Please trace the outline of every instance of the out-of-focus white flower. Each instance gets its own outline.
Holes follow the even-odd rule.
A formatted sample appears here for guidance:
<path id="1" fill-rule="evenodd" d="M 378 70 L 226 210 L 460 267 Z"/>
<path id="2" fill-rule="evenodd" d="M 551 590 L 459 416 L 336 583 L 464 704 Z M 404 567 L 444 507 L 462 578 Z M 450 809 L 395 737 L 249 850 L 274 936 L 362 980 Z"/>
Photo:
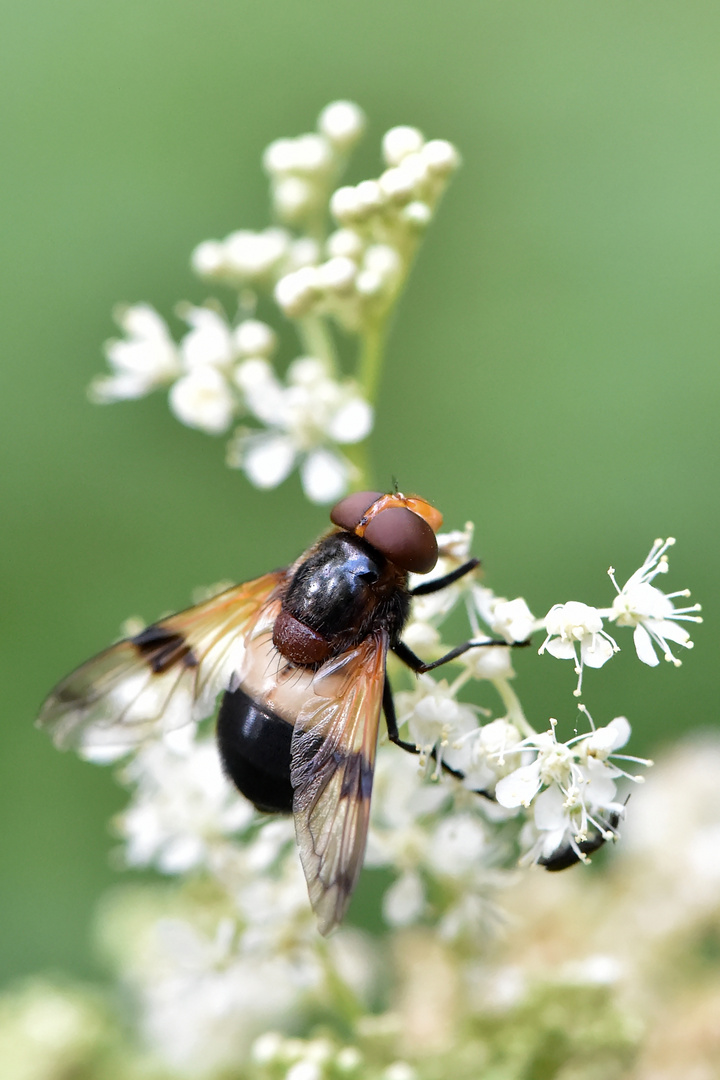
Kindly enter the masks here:
<path id="1" fill-rule="evenodd" d="M 291 247 L 291 237 L 284 229 L 269 228 L 263 231 L 239 230 L 230 234 L 222 241 L 211 240 L 201 243 L 194 251 L 192 257 L 192 268 L 202 277 L 241 285 L 270 284 L 277 274 Z"/>
<path id="2" fill-rule="evenodd" d="M 100 403 L 107 403 L 125 399 L 139 398 L 156 388 L 169 384 L 182 371 L 177 347 L 171 337 L 166 323 L 150 305 L 140 304 L 116 310 L 116 320 L 127 336 L 125 340 L 112 340 L 107 343 L 105 349 L 110 366 L 114 369 L 111 375 L 98 377 L 91 383 L 90 394 L 93 401 Z"/>
<path id="3" fill-rule="evenodd" d="M 666 660 L 679 667 L 681 661 L 672 654 L 669 642 L 688 648 L 693 646 L 689 633 L 678 622 L 701 622 L 702 618 L 694 613 L 701 610 L 699 603 L 683 608 L 674 608 L 673 598 L 690 596 L 689 589 L 666 594 L 651 583 L 658 574 L 668 572 L 667 549 L 675 543 L 674 538 L 656 540 L 643 564 L 627 581 L 621 590 L 617 583 L 614 569 L 610 567 L 609 574 L 618 594 L 613 603 L 610 619 L 620 626 L 634 626 L 634 642 L 639 660 L 650 666 L 656 666 L 659 661 L 653 642 L 659 647 Z"/>
<path id="4" fill-rule="evenodd" d="M 184 366 L 190 371 L 205 365 L 215 366 L 222 370 L 230 366 L 238 354 L 238 350 L 234 334 L 226 319 L 216 310 L 206 307 L 197 307 L 188 304 L 179 306 L 178 312 L 191 328 L 180 342 L 180 350 Z"/>
<path id="5" fill-rule="evenodd" d="M 469 871 L 478 871 L 488 842 L 485 827 L 476 814 L 464 813 L 456 813 L 443 818 L 436 826 L 428 850 L 428 865 L 437 874 L 455 877 L 464 875 Z"/>
<path id="6" fill-rule="evenodd" d="M 132 866 L 153 866 L 165 873 L 180 873 L 207 865 L 210 849 L 219 842 L 245 829 L 255 817 L 252 805 L 236 793 L 223 774 L 215 741 L 207 738 L 195 740 L 189 727 L 159 740 L 142 745 L 122 774 L 123 781 L 134 788 L 131 804 L 118 820 L 119 830 L 125 841 L 125 859 Z"/>
<path id="7" fill-rule="evenodd" d="M 322 361 L 311 358 L 301 358 L 290 364 L 285 387 L 276 379 L 270 367 L 259 360 L 249 360 L 236 369 L 235 380 L 243 391 L 247 408 L 270 429 L 264 432 L 240 431 L 231 444 L 228 459 L 231 465 L 242 468 L 252 483 L 261 488 L 278 486 L 299 463 L 303 487 L 310 500 L 319 503 L 327 503 L 339 498 L 347 488 L 350 476 L 350 464 L 333 445 L 360 442 L 372 428 L 372 410 L 351 382 L 340 383 L 331 377 Z"/>
<path id="8" fill-rule="evenodd" d="M 579 696 L 581 692 L 583 669 L 585 665 L 594 668 L 602 667 L 619 648 L 613 638 L 603 630 L 602 616 L 597 609 L 581 602 L 571 601 L 564 604 L 557 604 L 552 607 L 545 618 L 546 638 L 539 650 L 540 655 L 546 651 L 557 658 L 574 660 L 578 681 L 574 695 Z M 580 656 L 578 660 L 578 644 L 580 649 Z"/>
<path id="9" fill-rule="evenodd" d="M 406 926 L 416 922 L 421 915 L 426 905 L 425 891 L 420 875 L 414 871 L 406 871 L 384 893 L 382 906 L 383 916 L 389 926 Z"/>
<path id="10" fill-rule="evenodd" d="M 268 357 L 275 351 L 277 344 L 277 336 L 272 328 L 265 323 L 255 319 L 245 319 L 234 330 L 234 341 L 238 354 L 243 357 Z"/>
<path id="11" fill-rule="evenodd" d="M 156 924 L 145 946 L 141 970 L 130 973 L 142 1003 L 141 1015 L 145 1038 L 156 1053 L 173 1069 L 199 1076 L 209 1076 L 234 1067 L 246 1055 L 253 1040 L 271 1025 L 286 1021 L 299 1007 L 303 986 L 298 984 L 296 970 L 291 958 L 279 953 L 272 957 L 245 955 L 237 949 L 234 922 L 229 919 L 221 920 L 213 937 L 188 920 L 166 918 Z"/>
<path id="12" fill-rule="evenodd" d="M 170 408 L 179 420 L 188 426 L 199 429 L 209 434 L 221 434 L 228 430 L 233 420 L 237 405 L 234 395 L 224 375 L 216 368 L 208 364 L 203 364 L 194 368 L 187 374 L 174 383 L 169 394 Z"/>

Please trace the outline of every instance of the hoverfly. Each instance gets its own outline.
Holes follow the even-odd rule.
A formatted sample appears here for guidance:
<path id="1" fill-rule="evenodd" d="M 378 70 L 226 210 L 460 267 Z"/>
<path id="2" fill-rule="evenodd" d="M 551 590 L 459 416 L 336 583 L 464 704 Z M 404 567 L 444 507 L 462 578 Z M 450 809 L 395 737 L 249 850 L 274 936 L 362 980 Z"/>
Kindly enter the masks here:
<path id="1" fill-rule="evenodd" d="M 409 590 L 408 573 L 430 573 L 438 559 L 437 533 L 443 516 L 423 498 L 368 491 L 349 495 L 332 508 L 333 528 L 289 566 L 232 588 L 195 607 L 165 618 L 102 652 L 61 681 L 43 704 L 38 723 L 49 731 L 58 747 L 93 751 L 127 746 L 213 714 L 217 695 L 224 691 L 217 722 L 217 739 L 224 770 L 241 793 L 263 812 L 293 813 L 301 861 L 320 932 L 326 935 L 343 917 L 359 876 L 365 851 L 380 713 L 384 712 L 390 740 L 414 754 L 418 748 L 399 739 L 391 688 L 386 676 L 386 653 L 391 650 L 416 673 L 425 672 L 458 656 L 477 643 L 466 641 L 433 663 L 425 664 L 400 640 L 413 596 L 439 591 L 474 569 L 480 561 L 471 559 L 452 572 Z"/>

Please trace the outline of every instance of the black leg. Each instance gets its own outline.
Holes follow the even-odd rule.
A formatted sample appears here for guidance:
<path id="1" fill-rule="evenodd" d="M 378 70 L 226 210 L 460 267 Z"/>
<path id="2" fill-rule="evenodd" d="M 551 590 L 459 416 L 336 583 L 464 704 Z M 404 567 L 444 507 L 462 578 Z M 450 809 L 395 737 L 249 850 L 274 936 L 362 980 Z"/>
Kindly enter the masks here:
<path id="1" fill-rule="evenodd" d="M 411 595 L 416 596 L 427 595 L 441 590 L 452 584 L 457 580 L 473 570 L 480 564 L 480 559 L 473 558 L 455 570 L 441 577 L 419 585 L 411 590 Z"/>
<path id="2" fill-rule="evenodd" d="M 430 671 L 458 657 L 473 648 L 478 648 L 498 646 L 511 647 L 525 647 L 530 641 L 509 643 L 500 639 L 491 639 L 487 641 L 467 641 L 457 646 L 437 660 L 427 664 L 420 659 L 406 644 L 401 641 L 392 646 L 392 651 L 412 670 L 418 674 Z"/>
<path id="3" fill-rule="evenodd" d="M 418 756 L 422 752 L 418 746 L 400 739 L 399 734 L 393 696 L 389 680 L 386 675 L 384 686 L 383 697 L 383 709 L 385 716 L 389 740 L 406 751 Z M 440 763 L 442 770 L 460 781 L 465 779 L 465 774 L 451 767 L 441 760 Z M 494 801 L 494 797 L 481 790 L 474 792 Z M 434 748 L 429 755 L 437 762 L 437 755 Z"/>

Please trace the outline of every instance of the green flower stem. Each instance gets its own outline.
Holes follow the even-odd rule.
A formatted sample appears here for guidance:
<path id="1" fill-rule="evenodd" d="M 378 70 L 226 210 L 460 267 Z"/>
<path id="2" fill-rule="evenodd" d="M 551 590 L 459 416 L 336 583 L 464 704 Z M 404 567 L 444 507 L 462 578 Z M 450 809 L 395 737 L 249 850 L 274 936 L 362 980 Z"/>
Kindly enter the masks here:
<path id="1" fill-rule="evenodd" d="M 537 733 L 526 718 L 519 700 L 507 679 L 493 679 L 491 681 L 507 710 L 507 719 L 516 726 L 525 737 L 534 737 Z"/>
<path id="2" fill-rule="evenodd" d="M 364 396 L 374 408 L 382 366 L 387 327 L 387 317 L 384 316 L 369 324 L 362 338 L 362 344 L 358 364 L 357 379 Z"/>
<path id="3" fill-rule="evenodd" d="M 350 461 L 353 467 L 353 474 L 350 486 L 351 491 L 374 490 L 373 479 L 374 472 L 371 463 L 369 440 L 365 438 L 362 442 L 343 446 L 343 452 Z"/>
<path id="4" fill-rule="evenodd" d="M 308 355 L 325 361 L 331 374 L 335 377 L 339 375 L 337 353 L 333 339 L 326 321 L 321 316 L 313 315 L 308 315 L 297 321 L 299 335 L 304 352 Z"/>

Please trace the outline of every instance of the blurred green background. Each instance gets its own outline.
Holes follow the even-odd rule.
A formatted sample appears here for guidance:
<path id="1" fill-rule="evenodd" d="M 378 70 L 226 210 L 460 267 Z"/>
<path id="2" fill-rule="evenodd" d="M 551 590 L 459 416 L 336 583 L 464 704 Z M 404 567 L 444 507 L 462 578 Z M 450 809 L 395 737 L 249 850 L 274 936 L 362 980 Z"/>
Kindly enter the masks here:
<path id="1" fill-rule="evenodd" d="M 101 410 L 86 403 L 84 386 L 104 367 L 100 344 L 115 331 L 110 312 L 117 301 L 149 300 L 168 317 L 178 299 L 203 300 L 208 291 L 189 271 L 188 255 L 199 240 L 267 223 L 267 195 L 258 157 L 271 138 L 311 130 L 322 105 L 341 96 L 357 100 L 369 114 L 369 133 L 352 166 L 351 180 L 378 174 L 378 140 L 389 126 L 406 122 L 458 144 L 465 161 L 428 236 L 396 322 L 378 412 L 374 449 L 379 482 L 419 491 L 440 505 L 451 528 L 473 518 L 489 582 L 506 595 L 523 594 L 537 614 L 563 599 L 609 604 L 608 564 L 624 579 L 640 563 L 655 536 L 677 535 L 668 588 L 692 587 L 709 619 L 681 670 L 640 666 L 625 633 L 623 653 L 601 672 L 587 673 L 585 700 L 600 723 L 627 712 L 641 753 L 696 726 L 717 723 L 715 601 L 718 590 L 717 446 L 720 253 L 720 6 L 707 2 L 537 0 L 244 2 L 240 0 L 33 0 L 2 6 L 0 92 L 3 108 L 2 392 L 0 402 L 3 745 L 0 761 L 0 979 L 41 969 L 93 972 L 89 927 L 97 895 L 114 880 L 108 820 L 124 801 L 109 772 L 57 753 L 32 724 L 39 702 L 57 679 L 117 635 L 122 619 L 184 606 L 196 585 L 253 576 L 293 558 L 326 523 L 325 512 L 303 502 L 296 479 L 265 495 L 223 466 L 223 442 L 179 427 L 161 396 Z M 574 720 L 570 665 L 523 654 L 519 690 L 540 723 L 551 713 Z"/>

